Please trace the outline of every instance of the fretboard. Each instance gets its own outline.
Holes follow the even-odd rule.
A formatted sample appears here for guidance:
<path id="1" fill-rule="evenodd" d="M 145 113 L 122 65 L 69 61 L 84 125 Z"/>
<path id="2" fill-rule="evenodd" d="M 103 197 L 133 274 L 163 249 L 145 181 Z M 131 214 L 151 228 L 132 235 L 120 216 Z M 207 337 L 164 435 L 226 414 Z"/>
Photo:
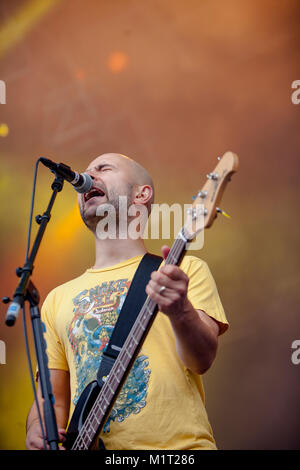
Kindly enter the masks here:
<path id="1" fill-rule="evenodd" d="M 100 432 L 106 421 L 113 405 L 122 387 L 149 330 L 155 318 L 158 308 L 156 303 L 148 296 L 137 317 L 135 322 L 105 382 L 90 411 L 77 437 L 72 446 L 72 450 L 79 449 L 77 450 L 89 449 Z M 175 265 L 179 263 L 186 249 L 186 240 L 181 231 L 172 246 L 165 263 Z"/>

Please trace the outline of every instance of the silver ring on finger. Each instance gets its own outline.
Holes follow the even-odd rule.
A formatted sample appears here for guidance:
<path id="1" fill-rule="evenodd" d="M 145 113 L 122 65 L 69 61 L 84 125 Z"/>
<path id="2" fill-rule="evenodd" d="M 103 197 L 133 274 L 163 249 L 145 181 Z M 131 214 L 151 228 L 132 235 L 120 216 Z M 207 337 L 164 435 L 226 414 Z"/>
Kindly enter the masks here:
<path id="1" fill-rule="evenodd" d="M 166 289 L 166 287 L 165 286 L 161 286 L 159 290 L 159 294 L 162 295 L 163 295 L 163 293 Z"/>

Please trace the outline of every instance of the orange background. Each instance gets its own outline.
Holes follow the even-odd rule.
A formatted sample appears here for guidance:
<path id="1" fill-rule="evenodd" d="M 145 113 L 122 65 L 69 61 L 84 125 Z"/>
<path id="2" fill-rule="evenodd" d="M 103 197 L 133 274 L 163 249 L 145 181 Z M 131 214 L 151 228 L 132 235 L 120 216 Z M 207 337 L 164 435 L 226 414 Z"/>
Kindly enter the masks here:
<path id="1" fill-rule="evenodd" d="M 0 79 L 6 82 L 6 105 L 0 105 L 1 277 L 1 296 L 12 294 L 17 284 L 14 269 L 24 263 L 25 247 L 34 164 L 39 156 L 45 156 L 83 171 L 93 157 L 106 152 L 119 152 L 134 158 L 149 170 L 156 184 L 157 203 L 191 203 L 191 196 L 205 183 L 205 175 L 215 167 L 218 156 L 230 149 L 240 156 L 240 167 L 224 195 L 222 207 L 232 215 L 231 221 L 219 216 L 212 228 L 206 231 L 204 248 L 196 254 L 207 261 L 215 278 L 231 327 L 221 340 L 217 360 L 204 378 L 208 413 L 220 449 L 299 449 L 299 425 L 300 367 L 291 363 L 292 341 L 300 338 L 299 303 L 299 182 L 300 106 L 292 103 L 292 82 L 300 78 L 299 2 L 295 0 L 180 0 L 113 0 L 55 0 L 3 0 L 0 5 Z M 43 300 L 51 288 L 80 274 L 93 263 L 93 240 L 80 221 L 76 206 L 76 196 L 70 185 L 65 185 L 54 206 L 53 214 L 35 264 L 33 279 Z M 26 415 L 33 399 L 25 353 L 21 316 L 13 328 L 4 326 L 5 305 L 1 309 L 0 339 L 5 341 L 7 350 L 6 364 L 0 366 L 0 449 L 24 449 Z M 35 214 L 44 211 L 50 195 L 51 173 L 42 167 L 39 172 Z M 159 253 L 162 240 L 146 242 L 150 250 Z"/>

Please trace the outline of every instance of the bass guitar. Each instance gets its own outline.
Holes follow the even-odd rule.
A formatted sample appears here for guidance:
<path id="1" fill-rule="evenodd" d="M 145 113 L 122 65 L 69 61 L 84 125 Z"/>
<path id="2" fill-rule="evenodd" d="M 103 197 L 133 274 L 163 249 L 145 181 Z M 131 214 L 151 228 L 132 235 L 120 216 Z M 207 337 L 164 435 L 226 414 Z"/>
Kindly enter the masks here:
<path id="1" fill-rule="evenodd" d="M 97 381 L 91 382 L 85 389 L 78 400 L 67 431 L 65 447 L 70 450 L 87 450 L 93 448 L 98 436 L 110 414 L 115 401 L 142 346 L 148 332 L 155 318 L 158 308 L 156 304 L 151 298 L 147 297 L 125 342 L 110 372 L 101 389 Z M 207 180 L 203 187 L 195 196 L 184 225 L 180 231 L 171 248 L 165 263 L 175 265 L 179 264 L 187 248 L 188 243 L 192 242 L 201 231 L 211 226 L 219 213 L 227 214 L 218 207 L 226 186 L 232 175 L 238 168 L 238 156 L 231 152 L 226 152 L 222 157 L 213 171 L 207 175 Z"/>

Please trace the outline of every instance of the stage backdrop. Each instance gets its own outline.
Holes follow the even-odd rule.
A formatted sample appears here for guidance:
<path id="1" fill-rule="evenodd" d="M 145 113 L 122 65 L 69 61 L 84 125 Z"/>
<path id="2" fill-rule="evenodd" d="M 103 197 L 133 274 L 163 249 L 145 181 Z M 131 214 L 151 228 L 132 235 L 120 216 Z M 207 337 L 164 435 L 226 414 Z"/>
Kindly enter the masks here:
<path id="1" fill-rule="evenodd" d="M 300 389 L 298 355 L 292 360 L 292 343 L 300 338 L 299 303 L 299 198 L 300 98 L 295 81 L 300 80 L 299 27 L 299 2 L 295 0 L 188 0 L 126 0 L 84 0 L 2 0 L 0 6 L 0 105 L 1 277 L 0 296 L 12 295 L 17 283 L 15 268 L 23 264 L 34 166 L 38 156 L 44 156 L 68 164 L 82 172 L 94 157 L 107 152 L 118 152 L 134 158 L 152 174 L 156 187 L 156 203 L 190 203 L 192 195 L 205 183 L 205 174 L 213 169 L 219 156 L 229 149 L 240 156 L 240 167 L 225 193 L 222 206 L 231 216 L 230 220 L 220 216 L 212 228 L 206 231 L 204 248 L 195 254 L 207 262 L 214 276 L 231 326 L 220 340 L 218 356 L 212 368 L 204 376 L 207 409 L 219 449 L 298 449 L 300 430 L 298 416 Z M 33 278 L 43 299 L 52 288 L 79 275 L 94 262 L 93 239 L 81 222 L 73 189 L 66 184 L 55 204 L 52 217 L 36 261 Z M 0 359 L 0 449 L 24 449 L 26 416 L 33 399 L 26 360 L 21 316 L 12 329 L 4 325 L 6 307 L 2 304 L 0 326 L 1 347 L 6 346 L 6 356 Z M 38 174 L 35 214 L 44 210 L 50 194 L 51 173 L 42 167 Z M 147 240 L 147 248 L 159 254 L 161 244 L 172 240 Z M 32 337 L 30 333 L 32 359 L 35 364 Z"/>

